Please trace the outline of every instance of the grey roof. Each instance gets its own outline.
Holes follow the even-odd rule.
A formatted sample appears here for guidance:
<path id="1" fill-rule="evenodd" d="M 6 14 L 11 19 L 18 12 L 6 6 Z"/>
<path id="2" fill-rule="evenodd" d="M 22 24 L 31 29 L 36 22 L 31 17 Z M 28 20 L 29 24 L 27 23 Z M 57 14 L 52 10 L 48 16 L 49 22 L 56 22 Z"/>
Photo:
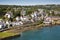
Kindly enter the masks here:
<path id="1" fill-rule="evenodd" d="M 2 22 L 0 22 L 0 25 L 4 25 L 4 23 Z"/>

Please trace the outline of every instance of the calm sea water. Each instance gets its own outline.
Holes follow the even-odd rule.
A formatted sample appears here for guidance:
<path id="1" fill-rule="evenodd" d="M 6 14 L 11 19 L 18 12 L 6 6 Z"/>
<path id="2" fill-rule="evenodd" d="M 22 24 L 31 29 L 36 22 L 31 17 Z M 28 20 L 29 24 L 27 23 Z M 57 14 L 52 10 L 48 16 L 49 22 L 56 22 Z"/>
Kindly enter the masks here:
<path id="1" fill-rule="evenodd" d="M 60 25 L 54 25 L 56 26 L 49 27 L 45 27 L 38 30 L 32 30 L 24 32 L 23 32 L 21 36 L 16 38 L 10 39 L 13 40 L 60 40 Z"/>

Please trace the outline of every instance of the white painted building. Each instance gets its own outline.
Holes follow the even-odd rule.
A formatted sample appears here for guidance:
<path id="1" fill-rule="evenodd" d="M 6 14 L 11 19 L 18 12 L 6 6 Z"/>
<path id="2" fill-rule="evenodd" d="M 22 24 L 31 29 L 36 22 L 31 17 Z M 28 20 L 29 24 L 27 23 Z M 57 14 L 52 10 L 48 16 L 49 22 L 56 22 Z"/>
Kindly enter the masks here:
<path id="1" fill-rule="evenodd" d="M 11 22 L 7 20 L 6 23 L 6 24 L 9 29 Z"/>
<path id="2" fill-rule="evenodd" d="M 16 18 L 16 21 L 19 21 L 20 19 L 20 17 L 18 15 Z"/>
<path id="3" fill-rule="evenodd" d="M 23 15 L 23 17 L 26 13 L 26 12 L 23 8 L 21 11 L 21 15 Z"/>
<path id="4" fill-rule="evenodd" d="M 13 13 L 10 11 L 8 11 L 5 15 L 5 17 L 9 18 L 13 18 Z"/>
<path id="5" fill-rule="evenodd" d="M 52 17 L 46 17 L 43 22 L 43 23 L 48 24 L 54 21 L 50 18 Z"/>
<path id="6" fill-rule="evenodd" d="M 34 14 L 32 12 L 31 17 L 34 18 Z"/>
<path id="7" fill-rule="evenodd" d="M 54 14 L 60 14 L 60 11 L 54 11 Z"/>
<path id="8" fill-rule="evenodd" d="M 0 29 L 7 27 L 6 26 L 6 25 L 1 19 L 0 21 Z"/>
<path id="9" fill-rule="evenodd" d="M 11 23 L 13 27 L 15 26 L 19 26 L 23 25 L 23 22 L 21 21 L 17 21 L 19 22 L 13 22 Z"/>
<path id="10" fill-rule="evenodd" d="M 25 20 L 25 22 L 30 20 L 29 19 L 27 16 L 22 16 L 21 15 L 20 20 L 24 22 Z"/>

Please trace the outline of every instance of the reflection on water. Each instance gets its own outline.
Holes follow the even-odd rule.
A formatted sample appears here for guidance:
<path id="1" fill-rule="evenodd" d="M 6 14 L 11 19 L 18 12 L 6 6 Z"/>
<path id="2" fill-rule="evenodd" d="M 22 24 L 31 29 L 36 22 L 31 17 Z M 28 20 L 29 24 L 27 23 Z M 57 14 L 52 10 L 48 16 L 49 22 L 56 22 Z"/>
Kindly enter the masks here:
<path id="1" fill-rule="evenodd" d="M 58 25 L 50 27 L 45 27 L 41 29 L 37 30 L 33 30 L 27 31 L 22 33 L 21 37 L 18 37 L 10 39 L 11 40 L 60 40 L 60 26 Z"/>

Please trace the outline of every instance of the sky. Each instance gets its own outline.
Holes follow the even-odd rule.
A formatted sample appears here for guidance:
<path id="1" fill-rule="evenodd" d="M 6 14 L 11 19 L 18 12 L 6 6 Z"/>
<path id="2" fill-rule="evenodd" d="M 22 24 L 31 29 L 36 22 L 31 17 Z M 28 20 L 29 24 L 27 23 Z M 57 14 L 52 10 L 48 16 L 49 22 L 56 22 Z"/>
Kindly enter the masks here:
<path id="1" fill-rule="evenodd" d="M 40 5 L 53 4 L 60 4 L 60 0 L 0 0 L 0 4 L 3 5 Z"/>

